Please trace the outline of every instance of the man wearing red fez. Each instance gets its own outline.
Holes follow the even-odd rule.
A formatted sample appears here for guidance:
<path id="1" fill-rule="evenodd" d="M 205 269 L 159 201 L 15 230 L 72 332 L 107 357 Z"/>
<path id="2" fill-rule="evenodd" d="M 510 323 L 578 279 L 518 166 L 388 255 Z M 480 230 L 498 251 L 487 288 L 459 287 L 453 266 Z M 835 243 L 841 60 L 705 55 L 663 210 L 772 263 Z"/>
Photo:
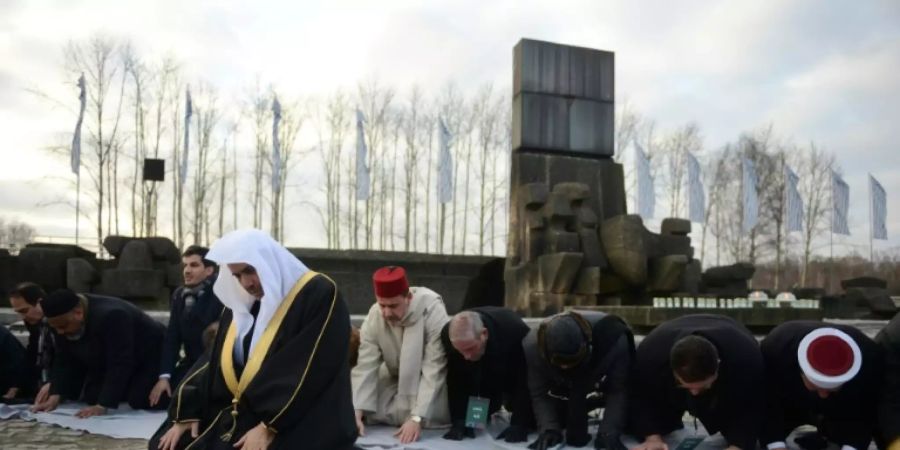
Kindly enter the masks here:
<path id="1" fill-rule="evenodd" d="M 823 450 L 831 442 L 846 450 L 864 450 L 868 448 L 875 428 L 878 397 L 883 376 L 883 366 L 881 350 L 874 341 L 853 326 L 807 321 L 792 321 L 778 326 L 762 341 L 761 348 L 766 366 L 767 402 L 766 422 L 760 444 L 771 450 L 786 449 L 786 437 L 799 425 L 814 425 L 818 432 L 804 434 L 794 439 L 796 444 L 805 450 Z"/>
<path id="2" fill-rule="evenodd" d="M 361 327 L 358 361 L 352 372 L 353 400 L 359 434 L 364 437 L 366 423 L 381 423 L 399 427 L 395 435 L 402 444 L 418 441 L 422 427 L 442 426 L 450 423 L 445 384 L 446 358 L 441 342 L 441 330 L 449 320 L 442 298 L 432 290 L 422 287 L 410 287 L 404 269 L 397 266 L 388 266 L 377 270 L 372 277 L 376 299 Z"/>

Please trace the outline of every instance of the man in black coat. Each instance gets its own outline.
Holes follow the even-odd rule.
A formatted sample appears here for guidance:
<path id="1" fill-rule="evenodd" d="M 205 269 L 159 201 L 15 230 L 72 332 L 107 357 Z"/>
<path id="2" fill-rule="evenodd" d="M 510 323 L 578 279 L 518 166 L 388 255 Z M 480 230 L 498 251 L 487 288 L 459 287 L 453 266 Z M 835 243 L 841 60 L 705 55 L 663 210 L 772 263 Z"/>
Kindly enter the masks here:
<path id="1" fill-rule="evenodd" d="M 173 394 L 173 401 L 169 411 L 171 422 L 164 423 L 147 444 L 150 450 L 194 449 L 221 450 L 239 448 L 246 450 L 274 449 L 351 450 L 357 437 L 348 359 L 350 328 L 350 313 L 334 282 L 327 276 L 311 271 L 290 252 L 260 230 L 237 230 L 227 234 L 213 244 L 207 257 L 217 263 L 226 273 L 216 279 L 214 289 L 226 308 L 213 346 L 194 366 Z"/>
<path id="2" fill-rule="evenodd" d="M 126 402 L 134 409 L 149 409 L 148 395 L 157 378 L 161 344 L 165 328 L 133 304 L 118 298 L 87 294 L 77 294 L 64 288 L 48 295 L 41 303 L 49 324 L 56 332 L 57 354 L 52 368 L 50 394 L 47 400 L 36 404 L 33 411 L 52 411 L 62 402 L 61 393 L 68 392 L 67 385 L 84 374 L 81 400 L 89 405 L 75 415 L 81 418 L 105 414 L 108 408 L 117 408 L 121 402 Z"/>
<path id="3" fill-rule="evenodd" d="M 30 282 L 23 282 L 8 292 L 10 304 L 13 309 L 22 319 L 29 334 L 23 365 L 23 375 L 21 381 L 18 385 L 8 389 L 3 397 L 8 401 L 12 400 L 37 399 L 42 402 L 46 400 L 50 387 L 50 375 L 55 347 L 55 338 L 40 306 L 40 302 L 46 295 L 41 286 Z M 77 396 L 80 390 L 73 392 L 68 392 L 69 396 Z"/>
<path id="4" fill-rule="evenodd" d="M 900 450 L 900 312 L 876 336 L 875 341 L 881 346 L 884 357 L 884 376 L 881 399 L 879 403 L 878 422 L 879 429 L 876 438 L 881 449 Z"/>
<path id="5" fill-rule="evenodd" d="M 501 307 L 484 306 L 457 313 L 442 329 L 441 338 L 447 357 L 448 366 L 447 377 L 448 400 L 452 426 L 443 438 L 451 440 L 461 440 L 466 437 L 474 437 L 474 429 L 466 427 L 465 420 L 470 397 L 477 397 L 489 400 L 489 414 L 494 414 L 504 403 L 511 413 L 510 426 L 497 437 L 508 442 L 524 442 L 527 438 L 528 429 L 533 428 L 534 420 L 527 382 L 527 367 L 522 347 L 522 339 L 529 333 L 529 328 L 515 312 Z"/>
<path id="6" fill-rule="evenodd" d="M 184 285 L 173 291 L 170 303 L 170 315 L 162 350 L 159 379 L 150 393 L 149 400 L 151 406 L 155 406 L 166 393 L 166 398 L 171 398 L 173 386 L 177 386 L 187 371 L 200 357 L 204 351 L 203 334 L 208 327 L 219 320 L 224 307 L 212 291 L 216 270 L 216 264 L 204 258 L 209 250 L 203 246 L 189 246 L 182 256 Z M 179 358 L 182 348 L 185 356 Z"/>
<path id="7" fill-rule="evenodd" d="M 589 397 L 599 399 L 605 408 L 593 446 L 598 449 L 625 450 L 620 440 L 626 421 L 628 384 L 631 376 L 634 357 L 634 338 L 626 323 L 618 317 L 597 312 L 570 311 L 552 316 L 544 320 L 538 329 L 531 331 L 522 343 L 528 367 L 528 383 L 539 433 L 539 437 L 528 448 L 539 450 L 551 449 L 565 440 L 566 446 L 583 447 L 592 440 L 587 431 L 588 412 L 592 409 Z"/>
<path id="8" fill-rule="evenodd" d="M 667 448 L 661 437 L 683 427 L 683 415 L 686 410 L 699 419 L 710 434 L 721 432 L 731 449 L 755 450 L 764 410 L 762 393 L 764 368 L 759 346 L 751 333 L 739 323 L 725 316 L 701 314 L 684 316 L 661 324 L 648 334 L 638 347 L 635 367 L 636 379 L 631 385 L 629 430 L 644 442 L 637 448 L 645 450 L 658 450 Z"/>
<path id="9" fill-rule="evenodd" d="M 877 418 L 878 393 L 884 376 L 881 350 L 875 342 L 853 326 L 807 321 L 791 321 L 778 326 L 762 341 L 761 346 L 766 366 L 767 384 L 766 394 L 768 407 L 761 443 L 771 450 L 786 449 L 786 437 L 798 426 L 807 424 L 816 426 L 818 432 L 797 437 L 794 442 L 806 450 L 824 449 L 829 441 L 858 450 L 865 450 L 871 441 Z"/>

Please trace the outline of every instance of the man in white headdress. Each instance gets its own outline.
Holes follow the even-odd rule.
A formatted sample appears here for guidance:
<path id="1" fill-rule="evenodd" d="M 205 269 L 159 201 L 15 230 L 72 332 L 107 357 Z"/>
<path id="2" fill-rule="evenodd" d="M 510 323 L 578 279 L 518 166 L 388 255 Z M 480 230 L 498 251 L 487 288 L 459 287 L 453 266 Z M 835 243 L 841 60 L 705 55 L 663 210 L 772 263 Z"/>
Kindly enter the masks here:
<path id="1" fill-rule="evenodd" d="M 348 309 L 332 279 L 311 271 L 293 255 L 261 230 L 239 230 L 227 234 L 213 244 L 206 258 L 218 263 L 222 271 L 214 286 L 214 292 L 226 307 L 212 350 L 195 365 L 174 393 L 170 410 L 171 426 L 165 424 L 150 443 L 150 449 L 202 448 L 207 449 L 241 448 L 247 450 L 274 448 L 297 448 L 321 450 L 352 449 L 356 438 L 348 360 L 350 328 Z"/>

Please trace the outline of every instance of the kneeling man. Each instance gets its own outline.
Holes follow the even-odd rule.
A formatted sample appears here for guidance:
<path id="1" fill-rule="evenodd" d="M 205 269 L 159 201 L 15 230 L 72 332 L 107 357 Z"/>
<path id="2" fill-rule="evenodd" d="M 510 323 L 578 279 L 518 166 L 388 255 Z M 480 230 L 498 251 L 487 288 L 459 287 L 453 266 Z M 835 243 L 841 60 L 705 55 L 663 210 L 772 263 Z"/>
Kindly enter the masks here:
<path id="1" fill-rule="evenodd" d="M 444 328 L 441 336 L 448 362 L 447 383 L 452 428 L 443 438 L 451 440 L 461 440 L 466 437 L 474 437 L 474 430 L 466 426 L 466 414 L 471 402 L 480 398 L 488 402 L 488 414 L 494 414 L 503 404 L 511 413 L 510 426 L 497 437 L 508 442 L 521 442 L 526 441 L 528 430 L 535 426 L 527 382 L 527 367 L 521 342 L 530 329 L 518 314 L 506 308 L 487 306 L 475 308 L 456 314 Z"/>
<path id="2" fill-rule="evenodd" d="M 662 450 L 666 448 L 662 436 L 683 427 L 683 415 L 686 410 L 699 419 L 710 434 L 721 432 L 731 449 L 755 450 L 761 425 L 764 402 L 762 393 L 764 368 L 759 346 L 750 331 L 731 318 L 717 315 L 702 314 L 684 316 L 661 324 L 648 334 L 637 349 L 636 375 L 631 394 L 630 427 L 632 432 L 644 440 L 639 450 Z"/>
<path id="3" fill-rule="evenodd" d="M 227 234 L 214 243 L 207 256 L 227 272 L 218 277 L 214 285 L 215 294 L 226 307 L 212 349 L 197 362 L 173 394 L 173 404 L 170 408 L 171 426 L 165 424 L 150 442 L 150 449 L 233 449 L 254 450 L 270 448 L 320 450 L 352 450 L 356 435 L 353 418 L 348 359 L 350 324 L 348 310 L 332 279 L 309 269 L 291 253 L 260 230 L 239 230 Z"/>
<path id="4" fill-rule="evenodd" d="M 357 364 L 352 370 L 353 398 L 359 435 L 364 435 L 364 418 L 371 423 L 381 423 L 400 427 L 396 433 L 401 443 L 409 443 L 419 439 L 422 427 L 442 426 L 449 423 L 445 378 L 447 361 L 440 337 L 442 328 L 449 320 L 442 298 L 432 290 L 422 287 L 410 287 L 403 267 L 389 266 L 377 270 L 373 276 L 376 303 L 372 306 L 360 330 L 361 341 Z"/>
<path id="5" fill-rule="evenodd" d="M 830 440 L 846 449 L 864 450 L 868 447 L 876 427 L 878 398 L 884 375 L 881 350 L 874 341 L 853 326 L 807 321 L 791 321 L 778 326 L 762 341 L 761 346 L 766 365 L 768 410 L 762 443 L 772 450 L 786 448 L 785 438 L 798 426 L 807 424 L 816 426 L 817 432 L 796 437 L 795 442 L 805 450 L 818 450 L 826 448 Z"/>

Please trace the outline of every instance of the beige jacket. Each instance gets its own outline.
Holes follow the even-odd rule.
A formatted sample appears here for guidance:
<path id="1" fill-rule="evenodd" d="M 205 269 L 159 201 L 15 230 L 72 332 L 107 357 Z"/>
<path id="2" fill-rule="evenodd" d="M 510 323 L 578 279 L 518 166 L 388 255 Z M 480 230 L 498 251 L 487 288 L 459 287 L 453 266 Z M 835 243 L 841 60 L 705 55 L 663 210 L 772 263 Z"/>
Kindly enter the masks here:
<path id="1" fill-rule="evenodd" d="M 409 310 L 399 326 L 392 326 L 383 319 L 377 303 L 372 306 L 360 330 L 360 344 L 358 361 L 352 372 L 353 401 L 355 409 L 370 413 L 378 421 L 398 425 L 411 415 L 421 416 L 429 426 L 447 424 L 449 417 L 446 390 L 446 358 L 440 339 L 441 330 L 449 320 L 442 298 L 432 290 L 421 287 L 411 287 L 412 299 Z"/>

